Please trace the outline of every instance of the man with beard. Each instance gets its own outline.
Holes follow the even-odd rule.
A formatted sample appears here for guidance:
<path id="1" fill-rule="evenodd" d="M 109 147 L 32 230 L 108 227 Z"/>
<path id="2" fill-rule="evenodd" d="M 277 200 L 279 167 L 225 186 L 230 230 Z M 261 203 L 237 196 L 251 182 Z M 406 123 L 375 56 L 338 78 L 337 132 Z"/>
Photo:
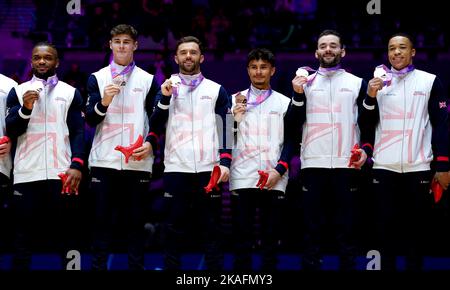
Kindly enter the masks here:
<path id="1" fill-rule="evenodd" d="M 159 136 L 164 130 L 167 123 L 164 157 L 165 170 L 164 175 L 165 197 L 168 207 L 168 215 L 165 224 L 165 269 L 180 269 L 180 247 L 186 244 L 184 239 L 187 226 L 191 224 L 188 218 L 190 207 L 194 209 L 190 214 L 196 214 L 206 243 L 204 248 L 206 252 L 205 262 L 208 269 L 213 270 L 220 270 L 223 266 L 223 255 L 219 248 L 220 235 L 219 222 L 221 211 L 221 193 L 218 189 L 206 194 L 204 187 L 207 185 L 215 165 L 219 165 L 220 173 L 217 183 L 228 181 L 231 158 L 230 150 L 220 148 L 219 138 L 224 141 L 224 136 L 219 136 L 217 131 L 225 133 L 225 122 L 226 114 L 230 107 L 229 97 L 222 86 L 204 77 L 200 71 L 200 65 L 204 60 L 200 41 L 192 36 L 186 36 L 179 40 L 176 47 L 175 61 L 179 67 L 179 73 L 164 82 L 161 86 L 161 90 L 157 96 L 157 105 L 151 119 L 151 133 Z"/>
<path id="2" fill-rule="evenodd" d="M 155 78 L 134 64 L 134 52 L 138 46 L 137 39 L 138 35 L 134 27 L 124 24 L 114 26 L 111 31 L 110 49 L 112 50 L 113 58 L 110 64 L 90 76 L 88 82 L 88 91 L 89 97 L 86 110 L 86 120 L 88 124 L 96 128 L 92 146 L 89 157 L 89 166 L 91 170 L 91 189 L 95 196 L 95 217 L 93 270 L 106 270 L 109 247 L 113 230 L 114 218 L 117 214 L 123 220 L 128 232 L 128 264 L 130 270 L 144 270 L 144 248 L 145 244 L 144 233 L 144 200 L 148 192 L 153 162 L 153 149 L 156 145 L 155 137 L 149 134 L 149 117 L 153 110 L 154 99 L 158 89 Z M 137 145 L 133 150 L 129 159 L 114 148 L 119 145 L 125 147 L 135 143 L 140 136 L 146 139 L 142 143 Z"/>
<path id="3" fill-rule="evenodd" d="M 296 121 L 296 125 L 303 125 L 301 154 L 302 204 L 305 226 L 305 245 L 302 265 L 304 270 L 320 270 L 322 263 L 321 245 L 324 222 L 331 213 L 338 246 L 341 270 L 354 270 L 356 265 L 355 260 L 355 247 L 353 233 L 356 211 L 356 200 L 357 188 L 355 179 L 358 173 L 358 169 L 362 167 L 371 151 L 371 145 L 367 143 L 360 144 L 360 134 L 365 133 L 357 126 L 357 117 L 366 93 L 367 86 L 365 81 L 347 72 L 340 67 L 341 58 L 345 56 L 346 52 L 340 34 L 332 30 L 325 30 L 319 35 L 315 57 L 321 62 L 318 70 L 311 76 L 299 72 L 292 82 L 294 91 L 292 110 L 294 116 L 299 116 L 300 121 Z M 356 143 L 363 149 L 354 149 L 356 157 L 350 161 L 352 149 Z M 306 102 L 306 113 L 300 109 Z"/>
<path id="4" fill-rule="evenodd" d="M 361 115 L 366 122 L 366 126 L 376 128 L 373 173 L 373 186 L 375 194 L 376 224 L 381 260 L 381 270 L 396 271 L 396 243 L 406 250 L 406 270 L 419 271 L 423 268 L 424 243 L 429 237 L 425 231 L 430 222 L 430 183 L 433 178 L 430 163 L 434 162 L 435 180 L 446 190 L 449 183 L 449 165 L 447 111 L 446 97 L 439 79 L 436 75 L 414 68 L 413 59 L 416 53 L 412 39 L 409 35 L 399 33 L 390 37 L 388 45 L 388 58 L 392 68 L 382 67 L 385 71 L 375 76 L 368 84 L 368 92 Z"/>
<path id="5" fill-rule="evenodd" d="M 10 91 L 7 100 L 8 113 L 6 119 L 6 125 L 7 135 L 17 143 L 14 159 L 14 190 L 12 203 L 13 207 L 16 236 L 14 243 L 15 249 L 13 264 L 13 269 L 30 269 L 32 231 L 35 227 L 40 229 L 40 238 L 47 236 L 42 231 L 46 228 L 41 225 L 54 225 L 48 233 L 55 234 L 48 239 L 64 257 L 68 249 L 63 249 L 64 245 L 68 240 L 59 241 L 70 229 L 66 223 L 60 223 L 67 218 L 61 215 L 63 204 L 70 196 L 78 194 L 78 186 L 82 177 L 81 170 L 83 165 L 84 131 L 82 112 L 83 99 L 79 91 L 73 87 L 59 80 L 55 72 L 59 62 L 57 50 L 53 45 L 43 42 L 33 46 L 31 62 L 33 76 L 31 80 L 17 86 Z M 67 178 L 63 186 L 58 174 L 65 173 Z M 34 222 L 39 220 L 39 226 Z"/>

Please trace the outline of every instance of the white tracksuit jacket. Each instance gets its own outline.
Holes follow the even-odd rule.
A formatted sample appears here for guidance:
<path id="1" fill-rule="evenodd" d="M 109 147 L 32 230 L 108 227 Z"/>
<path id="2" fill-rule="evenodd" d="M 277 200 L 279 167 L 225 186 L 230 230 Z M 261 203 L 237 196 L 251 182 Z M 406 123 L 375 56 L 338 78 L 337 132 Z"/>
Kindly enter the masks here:
<path id="1" fill-rule="evenodd" d="M 108 107 L 104 120 L 97 125 L 91 151 L 89 157 L 89 167 L 100 167 L 121 170 L 131 170 L 151 172 L 153 163 L 154 157 L 150 156 L 143 160 L 137 161 L 130 158 L 129 163 L 125 163 L 125 158 L 122 153 L 114 149 L 117 145 L 128 146 L 136 141 L 139 135 L 143 135 L 144 141 L 149 131 L 147 111 L 145 109 L 145 101 L 153 80 L 153 76 L 140 68 L 135 66 L 125 85 L 111 103 Z M 113 83 L 112 79 L 110 65 L 92 74 L 96 77 L 100 93 L 102 97 L 105 86 Z"/>
<path id="2" fill-rule="evenodd" d="M 273 90 L 271 94 L 264 102 L 256 106 L 247 106 L 248 110 L 245 113 L 242 121 L 238 123 L 237 140 L 236 148 L 233 151 L 233 156 L 231 168 L 230 186 L 230 190 L 249 188 L 255 188 L 259 178 L 258 170 L 272 170 L 277 164 L 283 147 L 284 137 L 284 118 L 289 106 L 290 100 L 291 99 Z M 287 171 L 273 189 L 285 192 L 288 180 L 288 173 Z M 241 92 L 244 96 L 248 94 L 248 89 Z M 235 104 L 235 95 L 232 96 L 233 107 Z"/>
<path id="3" fill-rule="evenodd" d="M 314 80 L 310 86 L 305 85 L 304 89 L 306 97 L 306 121 L 303 126 L 301 154 L 301 168 L 348 168 L 348 164 L 352 149 L 355 143 L 359 143 L 359 129 L 357 125 L 358 108 L 357 103 L 357 99 L 361 90 L 362 79 L 341 69 L 337 71 L 325 73 L 318 72 Z"/>

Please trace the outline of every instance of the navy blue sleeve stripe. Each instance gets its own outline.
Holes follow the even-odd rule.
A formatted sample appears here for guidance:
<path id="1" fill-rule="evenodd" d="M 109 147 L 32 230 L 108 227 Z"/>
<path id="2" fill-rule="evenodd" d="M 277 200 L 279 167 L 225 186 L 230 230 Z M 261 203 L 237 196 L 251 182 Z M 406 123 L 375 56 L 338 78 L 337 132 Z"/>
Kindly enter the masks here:
<path id="1" fill-rule="evenodd" d="M 84 148 L 85 150 L 84 137 L 84 121 L 82 116 L 82 112 L 83 100 L 81 93 L 76 89 L 71 105 L 68 112 L 67 120 L 67 124 L 69 131 L 69 136 L 72 155 L 71 159 L 77 158 L 82 159 L 85 155 Z M 79 169 L 80 164 L 76 161 L 72 161 L 71 168 Z"/>
<path id="2" fill-rule="evenodd" d="M 226 114 L 230 112 L 231 104 L 231 99 L 225 89 L 221 85 L 218 97 L 215 106 L 215 113 L 220 116 L 221 120 L 222 120 L 222 124 L 217 124 L 217 126 L 221 126 L 223 128 L 217 132 L 222 132 L 222 142 L 221 147 L 223 147 L 219 149 L 219 154 L 222 156 L 227 156 L 221 154 L 226 153 L 231 154 L 232 151 L 231 148 L 226 148 L 227 140 L 227 123 L 226 125 L 227 119 Z M 220 160 L 220 164 L 229 168 L 231 165 L 231 161 L 229 158 L 223 157 Z"/>
<path id="3" fill-rule="evenodd" d="M 293 105 L 291 100 L 288 109 L 284 118 L 284 137 L 283 146 L 278 163 L 275 168 L 282 177 L 287 170 L 287 168 L 281 163 L 289 164 L 292 157 L 295 151 L 296 141 L 296 135 L 299 129 L 299 125 L 301 122 L 293 116 L 300 116 L 306 114 L 306 106 L 304 105 L 300 107 Z"/>
<path id="4" fill-rule="evenodd" d="M 357 121 L 360 132 L 360 145 L 365 144 L 363 145 L 370 144 L 372 147 L 368 146 L 362 146 L 362 148 L 367 154 L 370 158 L 373 154 L 373 145 L 375 140 L 375 135 L 376 127 L 379 122 L 379 110 L 377 100 L 376 98 L 373 98 L 367 95 L 367 82 L 363 80 L 357 101 L 358 111 L 358 117 Z M 374 106 L 374 110 L 369 110 L 364 104 L 364 103 L 369 106 Z"/>
<path id="5" fill-rule="evenodd" d="M 88 80 L 87 86 L 88 100 L 86 107 L 86 121 L 90 126 L 94 127 L 98 124 L 104 120 L 105 116 L 101 116 L 95 111 L 95 107 L 98 102 L 99 106 L 98 105 L 97 109 L 102 112 L 106 112 L 107 107 L 101 105 L 101 95 L 96 77 L 93 75 L 91 75 Z"/>
<path id="6" fill-rule="evenodd" d="M 295 132 L 300 132 L 303 125 L 306 120 L 306 104 L 307 102 L 305 93 L 300 94 L 295 92 L 293 92 L 293 94 L 291 102 L 286 113 L 285 118 L 285 124 L 289 124 L 288 125 L 290 129 L 288 130 Z M 293 100 L 299 103 L 303 103 L 303 105 L 301 106 L 295 106 L 292 102 L 292 100 Z"/>
<path id="7" fill-rule="evenodd" d="M 439 79 L 436 77 L 431 90 L 428 106 L 428 109 L 430 117 L 430 121 L 433 129 L 432 132 L 432 143 L 433 155 L 435 159 L 435 169 L 439 172 L 445 172 L 449 170 L 449 162 L 444 160 L 443 156 L 448 158 L 449 154 L 449 148 L 448 125 L 447 121 L 448 121 L 447 101 L 443 92 L 443 87 Z M 436 159 L 440 156 L 440 160 Z"/>
<path id="8" fill-rule="evenodd" d="M 158 136 L 161 136 L 165 131 L 165 126 L 168 120 L 169 112 L 169 110 L 164 110 L 159 107 L 158 108 L 158 103 L 163 100 L 169 103 L 170 105 L 170 101 L 171 97 L 167 97 L 162 94 L 161 89 L 156 95 L 154 103 L 154 110 L 150 117 L 150 131 Z"/>
<path id="9" fill-rule="evenodd" d="M 156 78 L 153 78 L 151 86 L 146 96 L 145 103 L 145 107 L 148 118 L 149 128 L 151 128 L 151 116 L 154 110 L 154 105 L 157 93 L 158 93 L 158 85 L 156 81 Z M 146 141 L 151 143 L 154 150 L 156 150 L 155 146 L 157 142 L 155 144 L 155 140 L 151 140 L 153 139 L 149 133 L 145 139 L 145 141 Z"/>

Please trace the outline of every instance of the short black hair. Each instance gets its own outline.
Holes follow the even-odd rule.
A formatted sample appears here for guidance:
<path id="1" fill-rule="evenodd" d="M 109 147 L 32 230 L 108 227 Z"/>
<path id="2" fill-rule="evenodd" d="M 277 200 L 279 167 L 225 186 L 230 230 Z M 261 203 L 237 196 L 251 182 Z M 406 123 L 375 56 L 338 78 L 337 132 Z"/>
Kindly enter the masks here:
<path id="1" fill-rule="evenodd" d="M 138 37 L 138 33 L 136 29 L 132 26 L 127 24 L 119 24 L 111 29 L 110 33 L 111 37 L 112 38 L 118 35 L 123 34 L 129 35 L 134 41 L 136 41 Z"/>
<path id="2" fill-rule="evenodd" d="M 388 42 L 393 38 L 396 37 L 403 37 L 407 38 L 410 42 L 412 46 L 413 49 L 415 46 L 414 44 L 414 40 L 412 36 L 406 33 L 402 32 L 398 32 L 396 33 L 395 33 L 389 37 Z"/>
<path id="3" fill-rule="evenodd" d="M 52 48 L 55 52 L 55 55 L 58 60 L 58 53 L 57 49 L 55 45 L 47 41 L 41 41 L 37 43 L 36 43 L 33 48 L 32 50 L 33 50 L 37 47 L 45 46 L 48 47 Z"/>
<path id="4" fill-rule="evenodd" d="M 180 38 L 177 42 L 175 50 L 175 53 L 177 53 L 179 46 L 184 43 L 193 42 L 198 44 L 200 51 L 201 55 L 202 54 L 203 48 L 203 46 L 201 42 L 197 37 L 193 36 L 187 36 Z"/>
<path id="5" fill-rule="evenodd" d="M 247 67 L 251 61 L 256 60 L 262 60 L 266 61 L 270 63 L 272 67 L 275 67 L 275 56 L 273 52 L 268 49 L 264 48 L 256 48 L 252 50 L 248 53 L 247 60 Z"/>
<path id="6" fill-rule="evenodd" d="M 345 48 L 342 36 L 340 33 L 335 30 L 330 29 L 326 29 L 319 34 L 318 39 L 318 40 L 323 36 L 329 35 L 333 35 L 337 37 L 338 37 L 340 44 L 341 48 Z"/>

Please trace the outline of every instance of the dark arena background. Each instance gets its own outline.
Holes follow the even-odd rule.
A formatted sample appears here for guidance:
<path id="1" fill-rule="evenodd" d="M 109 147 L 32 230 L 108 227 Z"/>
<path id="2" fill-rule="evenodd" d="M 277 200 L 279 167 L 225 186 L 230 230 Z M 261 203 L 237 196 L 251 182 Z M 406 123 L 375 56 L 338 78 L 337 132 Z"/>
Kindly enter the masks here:
<path id="1" fill-rule="evenodd" d="M 347 53 L 342 63 L 345 69 L 369 81 L 377 64 L 387 64 L 387 40 L 395 32 L 404 32 L 414 36 L 417 53 L 413 61 L 416 67 L 440 76 L 448 98 L 450 90 L 450 36 L 448 28 L 448 12 L 442 1 L 379 1 L 269 0 L 158 0 L 99 1 L 93 0 L 65 1 L 0 0 L 0 73 L 15 79 L 19 83 L 28 80 L 30 75 L 30 57 L 33 44 L 39 41 L 49 41 L 57 47 L 60 58 L 58 76 L 81 91 L 86 102 L 86 82 L 89 75 L 108 64 L 110 53 L 108 42 L 110 29 L 117 24 L 125 23 L 133 25 L 139 33 L 138 48 L 134 55 L 137 65 L 163 80 L 178 69 L 173 59 L 176 40 L 184 35 L 196 35 L 206 47 L 202 73 L 207 77 L 222 84 L 230 94 L 249 87 L 249 81 L 246 69 L 246 56 L 252 47 L 267 47 L 275 52 L 277 69 L 271 83 L 274 89 L 288 96 L 292 95 L 291 81 L 298 66 L 318 67 L 318 63 L 314 56 L 318 34 L 325 29 L 335 29 L 342 34 Z M 302 252 L 302 205 L 300 201 L 301 180 L 298 157 L 291 161 L 290 179 L 286 196 L 281 227 L 279 270 L 301 270 L 300 259 Z M 164 191 L 161 178 L 163 170 L 162 152 L 158 152 L 153 171 L 153 178 L 147 195 L 146 252 L 146 270 L 162 269 L 161 235 L 160 225 L 164 218 L 165 210 L 162 198 Z M 429 270 L 450 270 L 450 198 L 446 191 L 441 201 L 435 205 L 430 194 L 430 208 L 429 233 L 422 238 L 428 243 L 425 268 Z M 89 270 L 94 210 L 94 200 L 85 178 L 80 189 L 80 195 L 65 206 L 71 217 L 61 223 L 71 229 L 73 236 L 73 248 L 82 254 L 81 270 Z M 359 269 L 366 270 L 367 252 L 373 248 L 373 194 L 369 185 L 370 171 L 366 170 L 360 181 L 358 231 Z M 9 270 L 11 266 L 12 240 L 14 227 L 8 195 L 1 192 L 2 209 L 0 220 L 0 270 Z M 33 269 L 53 270 L 61 267 L 51 244 L 40 238 L 47 234 L 37 226 L 34 245 Z M 110 270 L 127 268 L 125 235 L 119 222 L 114 235 L 114 252 L 109 259 Z M 184 268 L 190 270 L 202 269 L 203 262 L 195 235 L 190 235 L 182 247 L 185 254 L 183 258 Z M 231 268 L 230 192 L 224 191 L 222 220 L 225 233 L 226 268 Z M 330 270 L 337 270 L 337 255 L 332 234 L 322 237 L 326 253 L 324 268 Z M 259 262 L 259 233 L 258 214 L 256 210 L 254 233 L 255 270 Z M 399 263 L 403 263 L 402 245 L 398 245 Z M 43 215 L 42 224 L 50 216 Z M 191 229 L 195 232 L 199 229 L 193 224 Z M 333 200 L 328 205 L 333 209 Z"/>

